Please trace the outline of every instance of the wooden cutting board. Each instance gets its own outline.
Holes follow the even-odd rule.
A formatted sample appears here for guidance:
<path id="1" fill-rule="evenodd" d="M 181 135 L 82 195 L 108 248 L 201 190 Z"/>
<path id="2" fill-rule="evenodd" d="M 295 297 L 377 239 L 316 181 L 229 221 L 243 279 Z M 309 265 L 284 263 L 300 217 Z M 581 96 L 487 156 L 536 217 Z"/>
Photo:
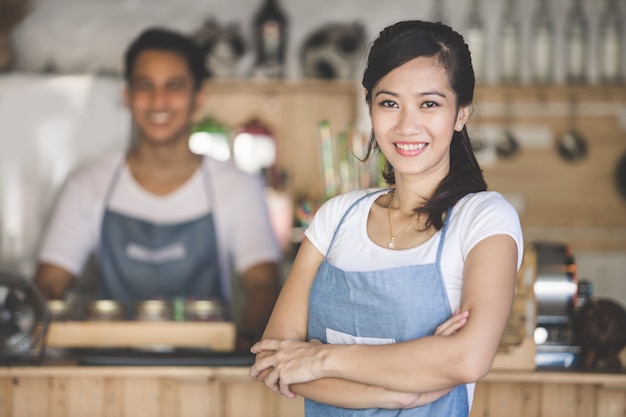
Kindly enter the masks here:
<path id="1" fill-rule="evenodd" d="M 235 346 L 235 325 L 231 322 L 194 322 L 156 321 L 152 322 L 128 321 L 61 321 L 53 322 L 49 326 L 46 345 L 50 347 L 69 348 L 69 347 L 80 348 L 90 347 L 105 348 L 134 347 L 155 347 L 153 346 L 208 348 L 218 351 L 233 351 Z"/>

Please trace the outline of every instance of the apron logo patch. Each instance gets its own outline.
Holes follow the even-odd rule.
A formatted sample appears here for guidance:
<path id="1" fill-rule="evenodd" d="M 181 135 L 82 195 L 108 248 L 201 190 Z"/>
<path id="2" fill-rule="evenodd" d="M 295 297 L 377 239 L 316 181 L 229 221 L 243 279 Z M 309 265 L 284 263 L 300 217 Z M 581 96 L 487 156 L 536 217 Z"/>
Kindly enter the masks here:
<path id="1" fill-rule="evenodd" d="M 391 338 L 387 338 L 365 337 L 354 336 L 350 334 L 327 328 L 326 331 L 326 339 L 329 344 L 351 344 L 374 345 L 392 344 L 395 343 L 395 339 Z"/>
<path id="2" fill-rule="evenodd" d="M 154 263 L 154 264 L 172 261 L 181 260 L 185 258 L 187 254 L 186 247 L 180 242 L 161 248 L 156 249 L 152 249 L 136 243 L 132 242 L 126 246 L 126 255 L 131 259 L 148 263 Z"/>

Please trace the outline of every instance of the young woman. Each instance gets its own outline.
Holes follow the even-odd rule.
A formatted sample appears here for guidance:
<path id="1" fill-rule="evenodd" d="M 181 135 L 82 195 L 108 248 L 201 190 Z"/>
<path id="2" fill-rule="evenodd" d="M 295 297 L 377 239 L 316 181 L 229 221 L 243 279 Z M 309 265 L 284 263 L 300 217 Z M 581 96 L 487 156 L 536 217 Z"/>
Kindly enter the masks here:
<path id="1" fill-rule="evenodd" d="M 517 212 L 500 194 L 486 191 L 485 181 L 473 153 L 466 127 L 475 84 L 469 49 L 459 34 L 443 24 L 419 21 L 403 21 L 384 29 L 371 47 L 363 80 L 373 128 L 368 155 L 381 150 L 388 163 L 384 174 L 390 189 L 347 192 L 328 201 L 316 214 L 273 311 L 262 341 L 251 348 L 258 355 L 249 375 L 278 393 L 293 399 L 297 394 L 305 397 L 306 416 L 427 416 L 468 416 L 475 382 L 489 372 L 511 309 L 517 272 L 523 254 L 523 241 Z"/>

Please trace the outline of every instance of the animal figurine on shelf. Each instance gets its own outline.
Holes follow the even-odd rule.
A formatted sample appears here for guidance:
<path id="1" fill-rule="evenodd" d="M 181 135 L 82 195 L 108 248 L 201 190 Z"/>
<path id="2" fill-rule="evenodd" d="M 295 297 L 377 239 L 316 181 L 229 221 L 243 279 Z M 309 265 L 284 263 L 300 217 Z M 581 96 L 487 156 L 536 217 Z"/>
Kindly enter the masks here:
<path id="1" fill-rule="evenodd" d="M 591 298 L 575 314 L 573 320 L 573 328 L 575 339 L 581 347 L 581 367 L 586 368 L 605 368 L 612 371 L 620 371 L 622 367 L 619 357 L 621 351 L 626 345 L 626 310 L 620 305 L 612 300 L 601 298 Z"/>
<path id="2" fill-rule="evenodd" d="M 359 70 L 366 47 L 365 40 L 365 30 L 362 24 L 356 23 L 332 23 L 325 25 L 314 31 L 304 41 L 301 53 L 301 64 L 305 77 L 320 79 L 349 79 L 355 77 Z"/>
<path id="3" fill-rule="evenodd" d="M 226 25 L 221 25 L 214 19 L 208 19 L 198 31 L 194 35 L 195 40 L 202 50 L 205 55 L 205 61 L 207 73 L 210 78 L 232 78 L 236 77 L 238 62 L 244 54 L 246 49 L 246 45 L 240 29 L 238 25 L 234 23 Z"/>

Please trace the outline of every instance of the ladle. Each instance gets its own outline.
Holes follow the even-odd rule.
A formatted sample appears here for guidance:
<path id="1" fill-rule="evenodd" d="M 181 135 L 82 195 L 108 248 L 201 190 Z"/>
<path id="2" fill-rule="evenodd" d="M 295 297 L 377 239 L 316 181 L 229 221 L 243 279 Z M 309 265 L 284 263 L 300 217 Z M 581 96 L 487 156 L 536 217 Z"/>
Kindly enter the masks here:
<path id="1" fill-rule="evenodd" d="M 512 157 L 519 152 L 519 142 L 511 127 L 512 111 L 512 100 L 509 94 L 506 96 L 505 111 L 505 128 L 495 145 L 497 154 L 499 157 L 506 158 Z"/>
<path id="2" fill-rule="evenodd" d="M 557 149 L 561 157 L 568 162 L 576 162 L 585 158 L 588 151 L 587 146 L 587 142 L 583 135 L 576 129 L 577 109 L 578 105 L 576 97 L 572 96 L 570 103 L 571 108 L 570 115 L 570 126 L 568 132 L 560 138 L 557 144 Z"/>

